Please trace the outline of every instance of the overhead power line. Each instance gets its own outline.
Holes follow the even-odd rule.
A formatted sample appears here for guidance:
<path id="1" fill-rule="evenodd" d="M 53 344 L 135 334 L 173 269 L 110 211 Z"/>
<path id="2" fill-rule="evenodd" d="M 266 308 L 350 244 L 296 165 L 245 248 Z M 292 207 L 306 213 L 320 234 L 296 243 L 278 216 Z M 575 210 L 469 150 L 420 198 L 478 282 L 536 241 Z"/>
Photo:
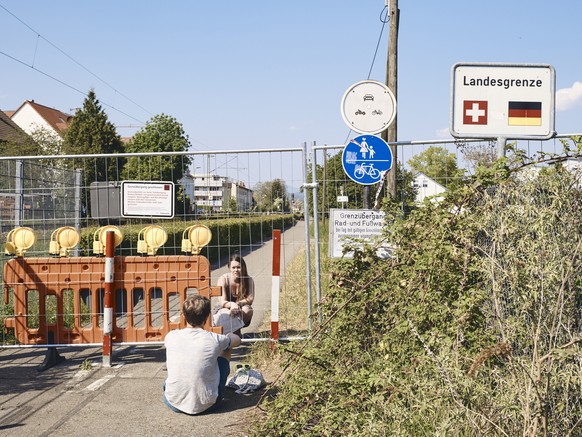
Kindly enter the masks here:
<path id="1" fill-rule="evenodd" d="M 27 28 L 37 36 L 37 38 L 42 39 L 74 63 L 131 103 L 151 116 L 153 115 L 152 113 L 118 90 L 106 81 L 94 73 L 63 50 L 42 35 L 9 10 L 4 6 L 0 4 L 0 8 L 5 11 Z M 33 59 L 33 64 L 29 64 L 5 53 L 0 51 L 1 54 L 44 75 L 49 78 L 87 97 L 86 93 L 81 91 L 69 84 L 35 67 Z M 105 105 L 126 116 L 144 125 L 144 122 L 122 111 L 111 105 L 101 101 Z M 36 47 L 34 58 L 36 58 Z"/>
<path id="2" fill-rule="evenodd" d="M 87 97 L 87 93 L 86 93 L 63 81 L 33 66 L 2 51 L 0 51 L 0 54 L 5 56 L 12 60 L 32 69 L 48 78 L 57 82 L 77 92 L 86 97 Z M 138 119 L 123 111 L 101 100 L 99 100 L 100 103 L 124 115 L 141 124 L 146 124 L 142 120 Z"/>
<path id="3" fill-rule="evenodd" d="M 388 7 L 384 6 L 380 14 L 380 20 L 382 24 L 375 50 L 374 55 L 372 60 L 367 78 L 369 80 L 372 72 L 377 55 L 379 47 L 381 42 L 384 29 L 389 20 L 388 13 Z M 350 129 L 344 142 L 346 144 L 353 130 Z"/>

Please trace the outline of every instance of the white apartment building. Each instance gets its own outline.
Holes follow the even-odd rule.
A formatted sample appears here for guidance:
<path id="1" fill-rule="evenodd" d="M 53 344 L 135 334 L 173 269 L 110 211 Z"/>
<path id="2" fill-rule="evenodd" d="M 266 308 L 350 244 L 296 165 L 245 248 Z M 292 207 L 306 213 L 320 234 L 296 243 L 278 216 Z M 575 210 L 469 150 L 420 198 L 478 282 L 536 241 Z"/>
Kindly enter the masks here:
<path id="1" fill-rule="evenodd" d="M 186 195 L 189 196 L 192 202 L 192 208 L 199 212 L 204 211 L 226 211 L 230 209 L 232 199 L 236 200 L 236 207 L 238 211 L 249 211 L 253 205 L 252 190 L 248 189 L 243 182 L 237 181 L 233 181 L 226 177 L 213 174 L 186 174 L 181 181 L 184 187 Z"/>

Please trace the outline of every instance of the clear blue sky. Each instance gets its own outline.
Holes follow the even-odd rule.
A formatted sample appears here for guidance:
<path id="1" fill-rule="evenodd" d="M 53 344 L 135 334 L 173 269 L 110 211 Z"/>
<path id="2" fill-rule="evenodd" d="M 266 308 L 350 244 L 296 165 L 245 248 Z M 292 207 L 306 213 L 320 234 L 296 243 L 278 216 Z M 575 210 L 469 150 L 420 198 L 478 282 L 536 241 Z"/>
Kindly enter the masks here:
<path id="1" fill-rule="evenodd" d="M 56 2 L 21 0 L 0 0 L 0 53 L 0 110 L 15 110 L 26 98 L 71 113 L 83 104 L 84 94 L 93 87 L 111 121 L 120 126 L 137 125 L 160 113 L 170 114 L 183 124 L 195 150 L 295 147 L 302 143 L 343 144 L 349 133 L 339 111 L 341 96 L 352 83 L 367 79 L 382 27 L 383 0 L 327 0 L 175 1 L 63 0 Z M 559 133 L 582 132 L 582 38 L 579 21 L 582 14 L 582 1 L 511 0 L 467 1 L 400 0 L 398 83 L 398 140 L 442 139 L 448 137 L 451 67 L 458 62 L 548 63 L 555 67 L 557 96 L 556 129 Z M 370 79 L 385 81 L 388 28 L 386 24 Z M 120 135 L 129 136 L 137 129 L 119 127 Z M 66 85 L 50 79 L 35 69 L 54 77 Z"/>

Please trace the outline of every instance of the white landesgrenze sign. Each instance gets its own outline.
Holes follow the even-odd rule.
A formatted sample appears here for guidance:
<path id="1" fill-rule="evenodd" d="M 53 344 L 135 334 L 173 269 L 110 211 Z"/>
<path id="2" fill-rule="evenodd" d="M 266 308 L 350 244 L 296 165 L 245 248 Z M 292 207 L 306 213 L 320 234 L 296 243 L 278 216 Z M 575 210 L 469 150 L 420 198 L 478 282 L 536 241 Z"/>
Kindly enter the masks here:
<path id="1" fill-rule="evenodd" d="M 121 213 L 123 217 L 144 217 L 173 218 L 174 214 L 174 186 L 173 182 L 126 181 L 121 184 L 122 202 Z"/>
<path id="2" fill-rule="evenodd" d="M 450 132 L 453 137 L 465 138 L 548 139 L 555 135 L 555 71 L 551 65 L 525 64 L 498 64 L 458 63 L 453 66 L 451 91 L 451 119 Z"/>
<path id="3" fill-rule="evenodd" d="M 333 258 L 348 257 L 352 257 L 354 253 L 347 253 L 343 256 L 343 247 L 346 242 L 351 239 L 361 239 L 369 241 L 376 237 L 381 236 L 381 232 L 384 224 L 385 215 L 384 211 L 368 210 L 340 209 L 330 209 L 329 232 L 329 256 Z"/>

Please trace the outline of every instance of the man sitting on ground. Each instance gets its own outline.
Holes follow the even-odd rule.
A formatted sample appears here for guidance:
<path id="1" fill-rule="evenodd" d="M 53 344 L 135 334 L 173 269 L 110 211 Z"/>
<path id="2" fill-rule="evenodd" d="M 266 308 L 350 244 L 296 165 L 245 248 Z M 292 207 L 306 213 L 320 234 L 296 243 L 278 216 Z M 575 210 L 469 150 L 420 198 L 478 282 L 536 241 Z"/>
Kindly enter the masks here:
<path id="1" fill-rule="evenodd" d="M 184 302 L 183 311 L 187 324 L 186 328 L 169 332 L 165 338 L 167 377 L 164 387 L 164 401 L 173 411 L 189 414 L 198 414 L 214 408 L 220 403 L 230 368 L 229 362 L 232 349 L 240 344 L 240 337 L 231 333 L 224 335 L 217 334 L 204 330 L 204 325 L 211 312 L 211 303 L 209 299 L 202 296 L 196 295 L 189 298 Z"/>

